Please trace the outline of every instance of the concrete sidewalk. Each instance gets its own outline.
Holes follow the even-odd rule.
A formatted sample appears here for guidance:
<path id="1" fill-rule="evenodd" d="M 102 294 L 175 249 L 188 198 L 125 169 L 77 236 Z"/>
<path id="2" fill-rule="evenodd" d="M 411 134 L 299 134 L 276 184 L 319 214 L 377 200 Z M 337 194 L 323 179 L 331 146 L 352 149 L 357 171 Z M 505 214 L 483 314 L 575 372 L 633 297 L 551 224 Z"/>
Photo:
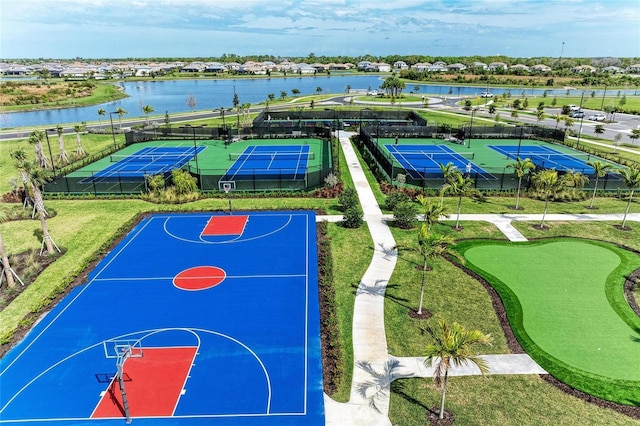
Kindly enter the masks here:
<path id="1" fill-rule="evenodd" d="M 327 426 L 390 426 L 389 413 L 390 386 L 393 380 L 411 377 L 429 377 L 433 375 L 433 368 L 425 368 L 422 357 L 395 357 L 388 354 L 384 322 L 384 298 L 387 284 L 394 270 L 398 253 L 393 249 L 395 241 L 386 223 L 392 216 L 382 214 L 350 142 L 351 133 L 339 132 L 339 139 L 364 212 L 364 218 L 369 228 L 373 242 L 374 252 L 371 262 L 357 289 L 353 315 L 353 339 L 354 367 L 350 397 L 348 403 L 337 403 L 325 394 L 325 413 Z M 527 354 L 482 355 L 487 360 L 491 374 L 547 374 Z M 542 214 L 460 214 L 460 221 L 482 221 L 494 223 L 510 241 L 526 241 L 525 237 L 512 226 L 512 221 L 541 221 Z M 554 221 L 594 220 L 621 221 L 624 214 L 547 214 L 545 220 Z M 466 365 L 450 370 L 450 376 L 481 374 L 475 365 Z M 344 218 L 340 215 L 318 216 L 317 221 L 339 222 Z M 628 214 L 627 221 L 640 221 L 640 214 Z M 455 220 L 457 216 L 451 215 L 445 220 Z"/>

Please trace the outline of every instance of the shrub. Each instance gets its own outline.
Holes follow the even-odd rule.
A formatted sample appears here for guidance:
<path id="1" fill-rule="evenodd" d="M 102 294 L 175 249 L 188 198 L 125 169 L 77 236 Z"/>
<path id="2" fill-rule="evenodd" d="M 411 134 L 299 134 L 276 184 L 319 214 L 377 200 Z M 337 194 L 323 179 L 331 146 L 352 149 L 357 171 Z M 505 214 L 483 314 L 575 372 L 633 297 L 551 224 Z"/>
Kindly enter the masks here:
<path id="1" fill-rule="evenodd" d="M 402 201 L 397 204 L 393 209 L 394 221 L 395 225 L 400 228 L 405 229 L 409 229 L 415 226 L 417 211 L 417 206 L 413 202 L 409 201 Z"/>
<path id="2" fill-rule="evenodd" d="M 195 178 L 186 170 L 174 169 L 172 172 L 172 179 L 175 190 L 178 195 L 188 194 L 197 191 L 197 183 Z"/>
<path id="3" fill-rule="evenodd" d="M 353 188 L 346 188 L 338 195 L 338 200 L 342 207 L 342 210 L 346 212 L 348 210 L 352 207 L 358 205 L 358 196 L 356 190 Z"/>
<path id="4" fill-rule="evenodd" d="M 362 225 L 363 221 L 363 212 L 359 205 L 355 204 L 345 209 L 345 213 L 343 217 L 342 225 L 346 228 L 354 229 L 358 228 Z"/>
<path id="5" fill-rule="evenodd" d="M 395 207 L 402 202 L 406 202 L 410 201 L 410 197 L 403 191 L 392 191 L 387 197 L 385 201 L 385 208 L 390 211 L 394 211 Z"/>

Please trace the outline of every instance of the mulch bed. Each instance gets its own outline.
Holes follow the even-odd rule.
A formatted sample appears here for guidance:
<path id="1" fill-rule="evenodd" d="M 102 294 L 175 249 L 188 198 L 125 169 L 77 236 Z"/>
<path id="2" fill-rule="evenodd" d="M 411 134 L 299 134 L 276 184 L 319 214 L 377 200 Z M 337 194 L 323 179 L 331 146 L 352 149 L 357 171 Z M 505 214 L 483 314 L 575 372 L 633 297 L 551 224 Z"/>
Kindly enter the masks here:
<path id="1" fill-rule="evenodd" d="M 442 419 L 439 418 L 439 407 L 434 407 L 426 411 L 426 416 L 428 421 L 431 426 L 449 426 L 453 424 L 455 420 L 455 414 L 445 409 L 444 414 Z"/>

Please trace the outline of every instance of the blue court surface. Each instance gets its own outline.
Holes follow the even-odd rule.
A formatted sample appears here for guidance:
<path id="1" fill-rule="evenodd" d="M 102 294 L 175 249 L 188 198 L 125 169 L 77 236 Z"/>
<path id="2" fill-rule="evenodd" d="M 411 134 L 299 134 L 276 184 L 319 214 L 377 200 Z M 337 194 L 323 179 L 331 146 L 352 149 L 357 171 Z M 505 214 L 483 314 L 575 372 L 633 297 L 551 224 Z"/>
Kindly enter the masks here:
<path id="1" fill-rule="evenodd" d="M 240 154 L 230 154 L 230 158 L 236 160 L 233 164 L 227 171 L 221 180 L 226 181 L 233 181 L 247 179 L 285 179 L 292 180 L 305 179 L 308 161 L 313 154 L 308 145 L 273 145 L 257 146 L 253 145 L 248 147 Z"/>
<path id="2" fill-rule="evenodd" d="M 470 173 L 478 178 L 487 179 L 495 179 L 495 177 L 472 162 L 469 156 L 473 157 L 473 154 L 463 154 L 455 152 L 445 145 L 395 145 L 387 144 L 385 147 L 408 173 L 413 179 L 423 179 L 435 174 L 441 175 L 441 171 L 440 164 L 446 164 L 451 163 L 459 170 L 464 173 Z"/>
<path id="3" fill-rule="evenodd" d="M 536 145 L 523 145 L 519 147 L 511 145 L 488 145 L 488 147 L 506 156 L 510 159 L 515 160 L 518 156 L 522 159 L 529 158 L 537 167 L 545 169 L 555 169 L 559 171 L 567 171 L 572 170 L 586 175 L 595 174 L 594 169 L 586 163 L 600 158 L 586 154 L 577 153 L 573 154 L 561 152 L 549 147 Z"/>
<path id="4" fill-rule="evenodd" d="M 112 165 L 98 172 L 94 173 L 92 177 L 84 180 L 80 183 L 120 181 L 123 179 L 136 180 L 136 181 L 143 180 L 146 176 L 160 174 L 166 175 L 170 174 L 172 170 L 181 168 L 184 165 L 195 158 L 196 154 L 207 148 L 199 145 L 199 147 L 146 147 L 132 154 L 114 154 L 110 156 Z"/>
<path id="5" fill-rule="evenodd" d="M 77 287 L 52 310 L 0 362 L 0 425 L 125 425 L 125 412 L 116 376 L 117 364 L 111 351 L 115 343 L 133 342 L 137 356 L 124 359 L 122 375 L 133 425 L 325 425 L 324 417 L 317 278 L 315 213 L 298 211 L 221 214 L 155 214 L 144 219 L 90 272 L 87 283 Z"/>

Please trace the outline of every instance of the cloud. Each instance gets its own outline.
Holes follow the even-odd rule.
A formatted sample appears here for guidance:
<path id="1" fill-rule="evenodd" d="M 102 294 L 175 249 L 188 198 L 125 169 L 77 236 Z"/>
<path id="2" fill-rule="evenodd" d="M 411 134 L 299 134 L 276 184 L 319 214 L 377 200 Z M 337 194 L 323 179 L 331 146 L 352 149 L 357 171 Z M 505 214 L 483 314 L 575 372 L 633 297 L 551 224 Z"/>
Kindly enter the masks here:
<path id="1" fill-rule="evenodd" d="M 316 54 L 339 55 L 359 49 L 378 55 L 399 54 L 409 50 L 419 54 L 457 56 L 490 54 L 508 49 L 519 56 L 555 55 L 556 46 L 562 41 L 572 42 L 573 55 L 592 54 L 619 56 L 640 56 L 640 44 L 628 41 L 640 39 L 640 10 L 634 0 L 393 0 L 159 0 L 0 0 L 0 54 L 5 55 L 42 53 L 43 46 L 38 46 L 38 40 L 59 40 L 60 46 L 44 43 L 53 56 L 68 49 L 68 56 L 85 55 L 69 51 L 83 39 L 82 47 L 95 42 L 94 51 L 126 56 L 128 50 L 142 51 L 150 49 L 149 55 L 174 49 L 168 46 L 187 46 L 189 51 L 213 55 L 225 53 L 249 54 L 282 49 L 284 55 L 306 55 L 313 45 Z M 107 46 L 99 39 L 109 32 L 124 45 Z M 155 34 L 156 43 L 148 43 L 138 36 L 141 32 Z M 68 27 L 68 35 L 54 33 Z"/>

